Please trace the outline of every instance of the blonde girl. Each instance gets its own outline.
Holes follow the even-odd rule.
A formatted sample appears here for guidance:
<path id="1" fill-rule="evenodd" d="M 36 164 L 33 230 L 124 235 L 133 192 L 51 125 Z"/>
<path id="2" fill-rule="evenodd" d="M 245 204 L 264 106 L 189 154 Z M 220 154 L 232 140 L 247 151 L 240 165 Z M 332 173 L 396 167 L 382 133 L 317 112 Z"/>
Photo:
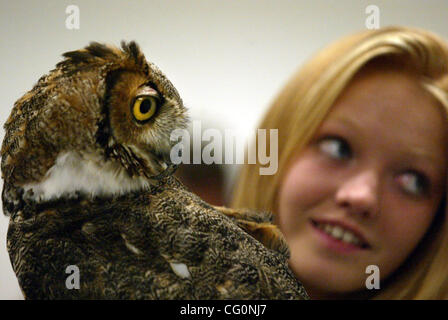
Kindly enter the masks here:
<path id="1" fill-rule="evenodd" d="M 258 127 L 266 129 L 278 129 L 278 172 L 274 175 L 259 175 L 259 164 L 243 166 L 236 185 L 232 206 L 239 208 L 254 208 L 273 212 L 277 223 L 284 234 L 291 250 L 290 267 L 313 298 L 446 299 L 448 295 L 448 221 L 445 207 L 447 166 L 448 72 L 448 49 L 446 43 L 437 36 L 426 31 L 401 27 L 390 27 L 382 29 L 366 31 L 346 37 L 320 52 L 294 75 L 277 97 Z M 367 289 L 365 280 L 369 275 L 366 271 L 368 266 L 377 267 L 381 277 L 380 289 Z"/>

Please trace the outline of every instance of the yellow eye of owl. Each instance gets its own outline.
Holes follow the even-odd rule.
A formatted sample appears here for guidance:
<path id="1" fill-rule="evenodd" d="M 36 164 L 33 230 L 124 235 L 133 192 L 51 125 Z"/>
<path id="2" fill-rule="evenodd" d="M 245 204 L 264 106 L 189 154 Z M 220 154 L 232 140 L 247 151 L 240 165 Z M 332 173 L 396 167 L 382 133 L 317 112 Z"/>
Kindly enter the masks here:
<path id="1" fill-rule="evenodd" d="M 159 99 L 158 101 L 157 97 L 151 96 L 141 96 L 136 99 L 132 107 L 132 111 L 133 115 L 137 121 L 142 122 L 149 120 L 155 113 L 157 111 Z"/>

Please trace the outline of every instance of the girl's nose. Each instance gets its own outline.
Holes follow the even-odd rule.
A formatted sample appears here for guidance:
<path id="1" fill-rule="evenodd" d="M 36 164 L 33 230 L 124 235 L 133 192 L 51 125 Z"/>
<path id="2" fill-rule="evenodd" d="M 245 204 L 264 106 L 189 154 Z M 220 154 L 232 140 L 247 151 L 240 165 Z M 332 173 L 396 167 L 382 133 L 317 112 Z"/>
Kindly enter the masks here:
<path id="1" fill-rule="evenodd" d="M 378 191 L 379 181 L 378 174 L 373 170 L 366 170 L 351 176 L 340 184 L 336 193 L 336 203 L 345 209 L 350 213 L 360 215 L 366 218 L 369 217 L 373 217 L 377 215 L 379 207 Z"/>

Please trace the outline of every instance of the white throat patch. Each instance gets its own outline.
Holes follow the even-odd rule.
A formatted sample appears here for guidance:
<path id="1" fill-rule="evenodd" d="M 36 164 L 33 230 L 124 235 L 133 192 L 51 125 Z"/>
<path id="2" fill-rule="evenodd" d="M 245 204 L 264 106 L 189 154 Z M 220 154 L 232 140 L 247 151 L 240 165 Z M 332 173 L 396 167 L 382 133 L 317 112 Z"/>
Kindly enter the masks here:
<path id="1" fill-rule="evenodd" d="M 73 152 L 66 152 L 58 156 L 54 165 L 50 168 L 42 181 L 38 183 L 30 183 L 23 186 L 25 193 L 32 189 L 33 194 L 30 198 L 35 201 L 44 201 L 61 197 L 62 195 L 71 197 L 75 196 L 78 191 L 91 196 L 100 196 L 121 195 L 130 192 L 150 188 L 151 181 L 143 177 L 131 178 L 120 164 L 112 161 L 104 162 L 99 155 L 89 154 L 80 154 Z"/>

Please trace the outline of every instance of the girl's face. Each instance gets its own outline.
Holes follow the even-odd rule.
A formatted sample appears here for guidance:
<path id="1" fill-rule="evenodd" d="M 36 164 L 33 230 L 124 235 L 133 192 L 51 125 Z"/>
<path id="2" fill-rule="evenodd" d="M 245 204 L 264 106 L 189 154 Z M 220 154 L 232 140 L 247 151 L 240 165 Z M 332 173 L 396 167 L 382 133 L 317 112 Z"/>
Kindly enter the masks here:
<path id="1" fill-rule="evenodd" d="M 309 293 L 312 298 L 328 298 L 365 288 L 366 279 L 371 273 L 366 273 L 366 266 L 377 265 L 382 280 L 400 266 L 420 241 L 430 225 L 441 202 L 445 189 L 445 180 L 447 167 L 445 114 L 439 104 L 421 86 L 415 76 L 409 73 L 389 70 L 378 71 L 368 68 L 359 73 L 339 98 L 309 144 L 292 162 L 282 182 L 278 196 L 278 223 L 290 246 L 291 252 L 290 266 Z"/>

